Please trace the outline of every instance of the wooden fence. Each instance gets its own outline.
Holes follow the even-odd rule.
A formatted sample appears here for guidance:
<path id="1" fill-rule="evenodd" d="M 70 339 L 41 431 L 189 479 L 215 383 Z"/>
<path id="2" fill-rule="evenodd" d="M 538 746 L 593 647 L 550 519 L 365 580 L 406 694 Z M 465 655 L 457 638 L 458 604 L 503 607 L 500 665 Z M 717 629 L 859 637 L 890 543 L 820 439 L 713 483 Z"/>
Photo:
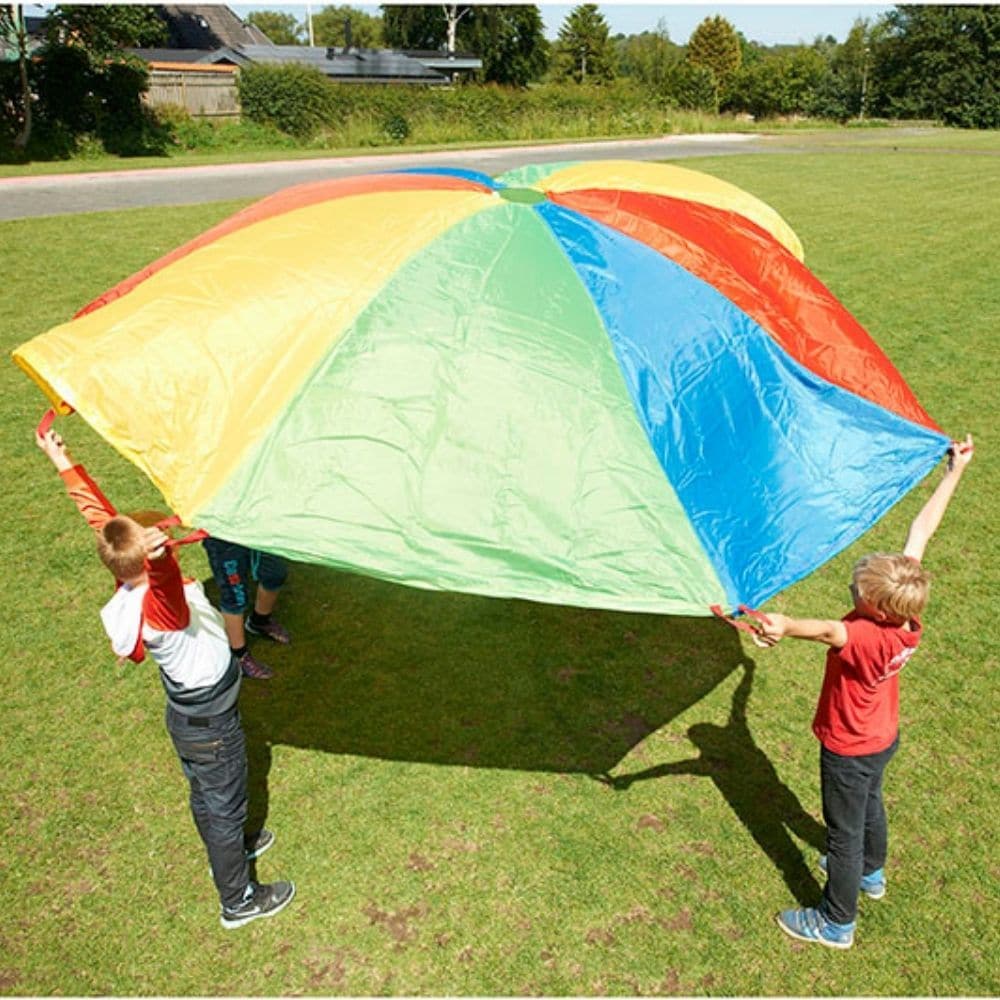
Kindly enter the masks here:
<path id="1" fill-rule="evenodd" d="M 145 99 L 151 106 L 166 105 L 183 106 L 192 117 L 239 119 L 240 114 L 236 84 L 236 67 L 210 65 L 160 64 L 150 64 L 150 85 Z"/>

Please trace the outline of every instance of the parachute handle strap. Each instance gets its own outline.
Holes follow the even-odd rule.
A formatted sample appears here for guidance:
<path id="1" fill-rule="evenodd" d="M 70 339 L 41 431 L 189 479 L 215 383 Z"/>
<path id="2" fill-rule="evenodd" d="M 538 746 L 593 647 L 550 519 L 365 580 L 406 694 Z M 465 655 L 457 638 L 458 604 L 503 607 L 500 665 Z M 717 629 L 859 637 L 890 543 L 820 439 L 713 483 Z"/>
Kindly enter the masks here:
<path id="1" fill-rule="evenodd" d="M 55 419 L 58 414 L 70 414 L 75 412 L 72 407 L 64 402 L 60 401 L 57 406 L 46 410 L 36 428 L 36 434 L 40 437 L 44 437 L 52 427 Z"/>
<path id="2" fill-rule="evenodd" d="M 37 437 L 44 437 L 51 428 L 54 422 L 56 415 L 55 409 L 49 408 L 45 413 L 38 424 L 36 430 Z"/>
<path id="3" fill-rule="evenodd" d="M 759 634 L 759 630 L 747 621 L 739 619 L 734 615 L 725 615 L 719 604 L 710 606 L 711 613 L 737 630 L 746 632 L 755 636 Z M 738 613 L 752 618 L 764 624 L 770 624 L 770 619 L 764 614 L 741 603 L 738 607 Z"/>
<path id="4" fill-rule="evenodd" d="M 209 533 L 203 529 L 198 529 L 181 538 L 177 539 L 171 539 L 166 543 L 167 547 L 176 547 L 197 542 L 209 537 Z M 155 524 L 155 527 L 161 530 L 180 525 L 181 521 L 179 515 L 173 515 Z"/>

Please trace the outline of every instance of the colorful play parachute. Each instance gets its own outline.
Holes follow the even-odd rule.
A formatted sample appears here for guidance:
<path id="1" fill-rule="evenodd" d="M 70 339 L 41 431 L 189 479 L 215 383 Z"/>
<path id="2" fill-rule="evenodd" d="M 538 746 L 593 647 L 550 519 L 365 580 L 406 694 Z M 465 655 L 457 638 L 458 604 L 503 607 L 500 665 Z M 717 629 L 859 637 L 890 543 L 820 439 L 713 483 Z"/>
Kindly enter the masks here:
<path id="1" fill-rule="evenodd" d="M 253 205 L 108 291 L 67 323 L 21 346 L 14 357 L 56 403 L 71 407 L 151 478 L 183 522 L 251 546 L 416 586 L 586 606 L 683 614 L 708 614 L 710 605 L 755 605 L 810 572 L 863 533 L 934 466 L 949 444 L 875 343 L 803 264 L 799 240 L 774 211 L 742 190 L 703 174 L 672 166 L 608 161 L 523 168 L 494 179 L 468 170 L 433 169 L 392 172 L 297 186 Z"/>

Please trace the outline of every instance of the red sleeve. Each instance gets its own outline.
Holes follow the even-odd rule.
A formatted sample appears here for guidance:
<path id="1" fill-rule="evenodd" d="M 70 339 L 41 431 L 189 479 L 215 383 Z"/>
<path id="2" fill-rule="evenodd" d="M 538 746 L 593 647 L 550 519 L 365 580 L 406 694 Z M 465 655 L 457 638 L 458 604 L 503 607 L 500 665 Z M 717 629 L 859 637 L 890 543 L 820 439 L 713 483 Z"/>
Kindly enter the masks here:
<path id="1" fill-rule="evenodd" d="M 143 616 L 146 624 L 160 631 L 179 631 L 185 629 L 190 621 L 190 612 L 184 593 L 184 585 L 179 565 L 172 551 L 168 549 L 165 555 L 159 558 L 145 560 L 149 586 L 143 601 Z"/>
<path id="2" fill-rule="evenodd" d="M 896 651 L 891 633 L 874 622 L 864 618 L 844 621 L 848 634 L 848 641 L 839 651 L 839 657 L 847 667 L 854 671 L 863 682 L 869 685 L 874 685 L 884 678 L 887 666 Z"/>
<path id="3" fill-rule="evenodd" d="M 116 510 L 81 465 L 74 465 L 73 467 L 60 473 L 70 498 L 75 502 L 80 512 L 87 522 L 95 531 L 99 531 L 105 523 L 117 514 Z"/>

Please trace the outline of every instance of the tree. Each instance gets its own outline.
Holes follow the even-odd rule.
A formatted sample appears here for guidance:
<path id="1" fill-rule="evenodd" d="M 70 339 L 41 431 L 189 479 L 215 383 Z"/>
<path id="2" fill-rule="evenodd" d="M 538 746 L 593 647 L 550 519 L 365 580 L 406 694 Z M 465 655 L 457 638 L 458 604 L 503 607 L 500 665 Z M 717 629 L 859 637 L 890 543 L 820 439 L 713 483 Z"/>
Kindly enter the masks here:
<path id="1" fill-rule="evenodd" d="M 609 28 L 606 20 L 595 4 L 587 3 L 576 7 L 568 14 L 560 28 L 554 52 L 554 73 L 558 76 L 571 78 L 578 82 L 604 82 L 616 77 L 616 60 L 614 48 L 609 36 Z"/>
<path id="2" fill-rule="evenodd" d="M 732 79 L 727 107 L 731 110 L 743 110 L 758 118 L 797 114 L 812 114 L 823 105 L 825 89 L 830 76 L 829 62 L 823 52 L 814 47 L 797 46 L 779 54 L 769 54 L 747 66 L 742 66 Z"/>
<path id="3" fill-rule="evenodd" d="M 643 84 L 656 90 L 662 90 L 672 66 L 680 59 L 681 49 L 671 41 L 665 22 L 661 19 L 655 31 L 645 31 L 640 34 L 615 39 L 621 75 L 635 78 Z"/>
<path id="4" fill-rule="evenodd" d="M 68 44 L 78 46 L 86 51 L 92 62 L 98 63 L 128 47 L 152 47 L 165 41 L 167 34 L 166 25 L 151 5 L 57 5 L 48 13 L 45 23 L 49 45 Z"/>
<path id="5" fill-rule="evenodd" d="M 267 10 L 255 10 L 247 16 L 246 21 L 262 31 L 274 45 L 293 45 L 302 44 L 303 38 L 303 27 L 291 13 Z"/>
<path id="6" fill-rule="evenodd" d="M 539 8 L 533 5 L 484 5 L 471 8 L 468 18 L 460 24 L 459 35 L 462 48 L 475 52 L 483 61 L 482 77 L 483 81 L 512 86 L 523 87 L 542 76 L 548 66 L 548 44 L 544 37 L 544 25 Z"/>
<path id="7" fill-rule="evenodd" d="M 731 23 L 720 15 L 704 19 L 696 28 L 689 39 L 687 49 L 687 58 L 692 64 L 707 68 L 714 74 L 717 84 L 717 109 L 723 93 L 727 90 L 734 75 L 740 67 L 742 54 L 739 36 Z"/>
<path id="8" fill-rule="evenodd" d="M 30 139 L 32 127 L 32 97 L 28 74 L 28 51 L 27 36 L 24 19 L 23 5 L 19 4 L 0 7 L 0 35 L 16 40 L 18 56 L 18 68 L 20 91 L 20 108 L 14 109 L 19 121 L 19 126 L 13 140 L 15 150 L 23 153 Z"/>
<path id="9" fill-rule="evenodd" d="M 870 94 L 872 38 L 869 21 L 859 18 L 854 23 L 844 43 L 835 49 L 830 60 L 830 69 L 835 78 L 836 91 L 842 96 L 846 117 L 855 116 L 863 119 L 867 111 Z"/>
<path id="10" fill-rule="evenodd" d="M 148 87 L 149 69 L 141 59 L 124 55 L 122 48 L 154 46 L 166 38 L 166 26 L 153 7 L 117 5 L 95 6 L 58 5 L 47 14 L 45 25 L 48 40 L 36 69 L 39 119 L 39 131 L 45 131 L 49 140 L 72 148 L 80 134 L 97 134 L 108 151 L 130 156 L 164 150 L 167 136 L 151 112 L 142 104 L 141 96 Z"/>
<path id="11" fill-rule="evenodd" d="M 738 31 L 737 35 L 740 47 L 740 66 L 747 66 L 760 61 L 765 57 L 765 49 L 760 43 L 747 40 L 744 34 Z"/>
<path id="12" fill-rule="evenodd" d="M 427 6 L 423 5 L 402 6 L 382 5 L 383 37 L 386 45 L 393 48 L 416 50 L 439 50 L 444 48 L 448 34 L 448 25 L 444 5 Z"/>
<path id="13" fill-rule="evenodd" d="M 884 16 L 876 26 L 873 42 L 873 110 L 878 114 L 909 118 L 931 118 L 962 127 L 993 129 L 1000 127 L 1000 6 L 898 6 Z"/>
<path id="14" fill-rule="evenodd" d="M 379 16 L 369 14 L 357 8 L 347 5 L 327 6 L 313 16 L 313 31 L 316 46 L 346 46 L 349 26 L 350 44 L 355 47 L 365 49 L 375 49 L 383 47 L 383 19 Z"/>

